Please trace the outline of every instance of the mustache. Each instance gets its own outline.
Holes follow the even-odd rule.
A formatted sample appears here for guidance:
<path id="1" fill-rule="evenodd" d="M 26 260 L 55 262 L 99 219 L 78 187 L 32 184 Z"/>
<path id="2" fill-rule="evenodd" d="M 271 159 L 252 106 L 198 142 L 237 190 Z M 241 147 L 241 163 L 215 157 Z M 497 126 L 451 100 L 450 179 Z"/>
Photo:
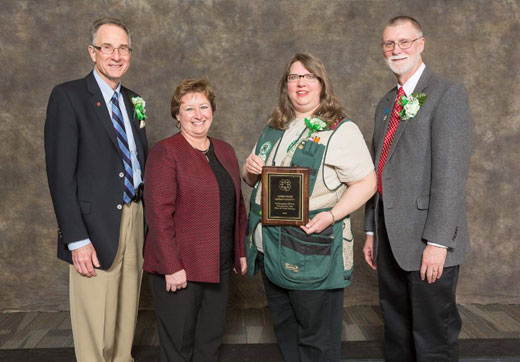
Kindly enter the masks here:
<path id="1" fill-rule="evenodd" d="M 387 60 L 393 61 L 391 60 L 405 59 L 409 57 L 402 55 L 394 55 L 392 56 Z"/>

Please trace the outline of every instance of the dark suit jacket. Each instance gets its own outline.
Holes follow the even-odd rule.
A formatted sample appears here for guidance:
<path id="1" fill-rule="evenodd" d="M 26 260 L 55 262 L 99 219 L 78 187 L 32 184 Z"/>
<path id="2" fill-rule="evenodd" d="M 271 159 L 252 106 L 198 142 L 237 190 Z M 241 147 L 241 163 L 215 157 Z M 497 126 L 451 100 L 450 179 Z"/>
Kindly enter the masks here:
<path id="1" fill-rule="evenodd" d="M 48 182 L 58 223 L 58 257 L 72 264 L 71 253 L 67 247 L 67 243 L 89 238 L 95 248 L 102 269 L 106 270 L 111 266 L 118 248 L 120 223 L 123 201 L 124 168 L 113 125 L 100 89 L 91 71 L 85 78 L 61 84 L 53 89 L 49 101 L 45 126 L 45 147 Z M 121 87 L 125 105 L 132 124 L 132 129 L 137 149 L 139 163 L 143 172 L 147 155 L 147 145 L 145 128 L 139 128 L 139 120 L 135 119 L 130 97 L 137 95 L 128 89 Z"/>
<path id="2" fill-rule="evenodd" d="M 397 129 L 387 159 L 382 176 L 384 216 L 389 240 L 395 259 L 404 271 L 420 270 L 423 252 L 427 241 L 449 246 L 445 266 L 451 266 L 461 264 L 470 248 L 468 232 L 465 189 L 471 153 L 472 133 L 472 121 L 466 93 L 461 85 L 432 72 L 429 67 L 426 67 L 414 91 L 425 93 L 427 97 L 416 116 L 405 121 L 401 120 Z M 397 90 L 395 87 L 382 98 L 376 109 L 372 151 L 375 156 L 375 163 L 377 167 Z M 380 193 L 376 194 L 366 205 L 365 222 L 365 231 L 375 231 L 376 236 L 374 248 L 377 260 L 377 219 Z"/>
<path id="3" fill-rule="evenodd" d="M 150 153 L 145 172 L 146 184 L 144 191 L 146 207 L 146 216 L 149 229 L 145 245 L 144 270 L 159 274 L 171 274 L 182 269 L 186 270 L 188 281 L 219 283 L 220 260 L 220 235 L 219 231 L 220 215 L 220 198 L 217 180 L 204 154 L 194 149 L 185 139 L 181 133 L 177 134 L 161 141 L 154 146 Z M 234 262 L 236 269 L 240 270 L 239 258 L 245 256 L 244 242 L 247 223 L 247 217 L 241 190 L 241 180 L 238 162 L 232 146 L 215 138 L 211 138 L 215 155 L 221 164 L 233 180 L 236 197 L 235 213 Z"/>

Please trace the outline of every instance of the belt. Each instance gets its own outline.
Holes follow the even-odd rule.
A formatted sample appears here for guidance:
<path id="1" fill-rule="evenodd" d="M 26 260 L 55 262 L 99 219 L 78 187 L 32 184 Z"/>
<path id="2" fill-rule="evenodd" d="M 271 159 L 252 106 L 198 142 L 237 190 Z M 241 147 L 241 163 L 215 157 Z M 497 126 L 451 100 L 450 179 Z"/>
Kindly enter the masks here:
<path id="1" fill-rule="evenodd" d="M 144 186 L 142 182 L 135 190 L 135 194 L 132 200 L 130 201 L 135 202 L 140 202 L 143 198 L 143 190 Z"/>

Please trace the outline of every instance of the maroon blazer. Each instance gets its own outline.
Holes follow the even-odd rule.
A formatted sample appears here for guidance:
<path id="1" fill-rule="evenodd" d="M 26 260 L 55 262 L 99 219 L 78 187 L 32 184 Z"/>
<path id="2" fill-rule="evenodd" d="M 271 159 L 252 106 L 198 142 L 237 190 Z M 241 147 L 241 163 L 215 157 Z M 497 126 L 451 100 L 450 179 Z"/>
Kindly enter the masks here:
<path id="1" fill-rule="evenodd" d="M 220 267 L 220 200 L 217 180 L 204 154 L 194 149 L 185 139 L 180 132 L 155 144 L 148 157 L 145 172 L 145 182 L 144 195 L 146 219 L 149 228 L 146 240 L 144 256 L 144 270 L 158 274 L 171 274 L 185 268 L 188 281 L 219 283 Z M 232 178 L 235 187 L 236 199 L 234 263 L 237 270 L 240 270 L 239 258 L 245 256 L 244 242 L 247 223 L 247 218 L 241 190 L 241 180 L 238 162 L 232 146 L 220 140 L 211 138 L 216 157 Z"/>

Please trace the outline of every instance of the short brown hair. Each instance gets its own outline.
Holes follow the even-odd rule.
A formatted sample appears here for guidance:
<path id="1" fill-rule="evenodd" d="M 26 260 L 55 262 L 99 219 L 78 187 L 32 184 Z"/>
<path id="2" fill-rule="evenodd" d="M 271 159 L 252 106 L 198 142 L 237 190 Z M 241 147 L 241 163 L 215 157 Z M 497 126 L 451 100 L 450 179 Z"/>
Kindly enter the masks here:
<path id="1" fill-rule="evenodd" d="M 400 15 L 393 18 L 388 21 L 385 27 L 385 29 L 390 26 L 394 26 L 403 24 L 408 22 L 412 24 L 416 29 L 421 37 L 423 36 L 423 32 L 421 24 L 414 18 L 409 16 L 404 15 Z"/>
<path id="2" fill-rule="evenodd" d="M 173 95 L 171 102 L 171 112 L 172 118 L 176 119 L 176 115 L 178 114 L 180 108 L 181 102 L 181 98 L 185 95 L 189 93 L 200 93 L 204 94 L 209 101 L 211 105 L 212 111 L 215 112 L 216 108 L 215 98 L 216 98 L 215 94 L 212 89 L 209 80 L 201 78 L 194 79 L 190 78 L 182 81 L 177 87 Z"/>
<path id="3" fill-rule="evenodd" d="M 96 37 L 98 29 L 103 25 L 108 24 L 117 26 L 123 29 L 127 33 L 129 44 L 127 45 L 131 46 L 132 41 L 132 37 L 130 28 L 122 21 L 120 19 L 108 17 L 104 17 L 94 21 L 90 29 L 91 39 L 91 45 L 100 45 L 95 43 Z"/>
<path id="4" fill-rule="evenodd" d="M 339 102 L 334 95 L 333 88 L 324 65 L 317 57 L 309 53 L 297 53 L 287 64 L 279 83 L 279 97 L 278 104 L 273 111 L 269 118 L 270 125 L 274 128 L 281 129 L 286 129 L 288 125 L 295 117 L 294 108 L 289 98 L 287 84 L 287 80 L 292 64 L 300 61 L 306 69 L 317 77 L 321 84 L 320 105 L 314 113 L 328 123 L 333 122 L 343 115 L 343 110 Z"/>

